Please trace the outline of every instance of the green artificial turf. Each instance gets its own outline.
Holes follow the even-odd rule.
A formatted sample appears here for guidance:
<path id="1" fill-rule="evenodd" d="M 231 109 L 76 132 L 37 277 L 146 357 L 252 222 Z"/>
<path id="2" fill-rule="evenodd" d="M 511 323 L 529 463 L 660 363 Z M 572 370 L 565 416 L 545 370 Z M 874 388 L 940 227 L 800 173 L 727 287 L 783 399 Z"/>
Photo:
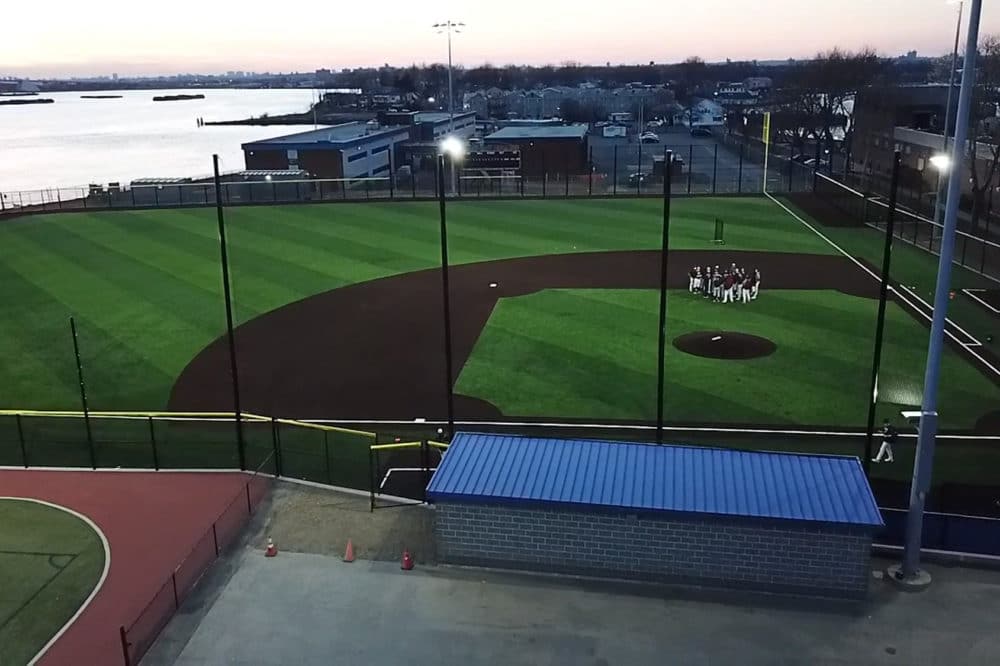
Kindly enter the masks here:
<path id="1" fill-rule="evenodd" d="M 890 272 L 891 280 L 906 286 L 928 303 L 933 304 L 939 258 L 926 250 L 897 239 L 893 244 Z M 866 226 L 826 226 L 815 223 L 822 233 L 852 256 L 865 260 L 871 265 L 880 269 L 882 265 L 885 236 L 884 232 Z M 965 296 L 962 295 L 948 302 L 948 318 L 985 344 L 986 336 L 993 336 L 992 350 L 1000 354 L 1000 318 Z M 997 288 L 997 283 L 958 265 L 952 267 L 951 286 L 957 292 L 966 288 Z M 805 219 L 811 219 L 790 201 L 782 201 L 790 208 Z"/>
<path id="2" fill-rule="evenodd" d="M 777 352 L 764 358 L 737 361 L 704 358 L 684 353 L 669 345 L 665 359 L 665 419 L 704 424 L 778 424 L 859 428 L 866 423 L 876 301 L 832 291 L 767 290 L 752 304 L 718 304 L 680 290 L 669 293 L 668 340 L 693 331 L 734 331 L 765 337 L 777 344 Z M 492 402 L 507 416 L 556 416 L 597 420 L 653 420 L 656 413 L 657 292 L 646 290 L 547 290 L 531 295 L 500 300 L 460 376 L 456 391 Z M 899 420 L 899 410 L 920 403 L 927 330 L 897 305 L 888 305 L 886 342 L 880 375 L 878 416 Z M 949 348 L 944 359 L 940 399 L 942 428 L 971 428 L 979 417 L 1000 404 L 1000 390 Z"/>
<path id="3" fill-rule="evenodd" d="M 103 572 L 105 553 L 100 538 L 91 527 L 75 516 L 56 508 L 22 500 L 4 499 L 0 501 L 0 523 L 4 529 L 4 540 L 0 548 L 0 664 L 26 664 L 58 630 L 68 621 L 93 590 Z"/>
<path id="4" fill-rule="evenodd" d="M 68 318 L 75 315 L 90 407 L 99 410 L 157 410 L 165 408 L 171 386 L 186 364 L 204 347 L 224 333 L 225 319 L 215 213 L 213 209 L 110 211 L 27 217 L 0 226 L 0 282 L 5 290 L 0 315 L 0 408 L 80 409 L 80 397 Z M 437 204 L 431 203 L 363 203 L 353 204 L 244 207 L 227 209 L 226 216 L 236 322 L 241 323 L 288 303 L 347 284 L 438 265 L 440 254 Z M 654 199 L 460 202 L 448 205 L 450 261 L 457 263 L 541 254 L 660 247 L 661 203 Z M 674 201 L 670 241 L 675 249 L 710 249 L 717 216 L 726 221 L 727 248 L 822 253 L 833 250 L 772 202 L 762 198 L 699 198 Z"/>

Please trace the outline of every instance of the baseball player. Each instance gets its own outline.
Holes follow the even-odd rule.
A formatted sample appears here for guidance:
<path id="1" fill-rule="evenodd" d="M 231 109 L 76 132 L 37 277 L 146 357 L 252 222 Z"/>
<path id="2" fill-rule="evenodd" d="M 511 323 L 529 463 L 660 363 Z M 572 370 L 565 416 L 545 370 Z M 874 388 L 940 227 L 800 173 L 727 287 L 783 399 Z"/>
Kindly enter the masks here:
<path id="1" fill-rule="evenodd" d="M 724 277 L 720 271 L 716 270 L 713 277 L 713 299 L 717 302 L 721 301 L 722 297 L 722 290 L 724 281 Z"/>
<path id="2" fill-rule="evenodd" d="M 689 272 L 689 292 L 694 293 L 696 289 L 697 278 L 699 269 L 693 267 Z"/>
<path id="3" fill-rule="evenodd" d="M 752 300 L 756 300 L 759 292 L 761 277 L 760 270 L 755 268 L 753 275 L 753 282 L 751 298 Z"/>
<path id="4" fill-rule="evenodd" d="M 712 272 L 710 267 L 706 266 L 703 274 L 704 276 L 702 286 L 703 295 L 705 298 L 709 298 L 711 294 L 712 282 L 713 277 Z"/>
<path id="5" fill-rule="evenodd" d="M 741 303 L 749 303 L 751 299 L 751 292 L 753 288 L 753 278 L 746 274 L 743 279 L 742 288 L 740 292 L 741 296 Z"/>
<path id="6" fill-rule="evenodd" d="M 742 268 L 737 268 L 733 275 L 734 281 L 734 302 L 740 302 L 742 298 L 743 272 Z"/>
<path id="7" fill-rule="evenodd" d="M 723 283 L 723 296 L 722 303 L 730 303 L 734 302 L 734 293 L 735 279 L 732 273 L 728 272 L 725 275 Z"/>
<path id="8" fill-rule="evenodd" d="M 897 440 L 898 433 L 890 423 L 888 419 L 886 419 L 881 430 L 882 438 L 882 442 L 876 457 L 872 459 L 874 463 L 889 462 L 893 462 L 894 460 L 892 448 L 892 444 Z"/>

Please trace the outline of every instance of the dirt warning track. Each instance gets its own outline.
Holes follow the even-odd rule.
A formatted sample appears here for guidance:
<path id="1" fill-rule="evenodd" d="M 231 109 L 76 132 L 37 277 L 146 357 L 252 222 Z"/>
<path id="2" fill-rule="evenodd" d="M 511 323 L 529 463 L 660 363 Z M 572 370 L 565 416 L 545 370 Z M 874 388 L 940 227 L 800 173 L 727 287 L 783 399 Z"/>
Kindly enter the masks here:
<path id="1" fill-rule="evenodd" d="M 239 326 L 235 334 L 242 406 L 244 411 L 295 418 L 392 419 L 439 418 L 446 415 L 441 269 L 429 269 L 347 286 L 294 302 Z M 452 381 L 456 380 L 499 298 L 519 296 L 550 288 L 658 289 L 660 252 L 653 250 L 548 255 L 460 265 L 450 269 L 453 355 Z M 759 267 L 763 274 L 762 289 L 832 289 L 876 299 L 878 285 L 843 256 L 714 250 L 670 252 L 667 283 L 673 288 L 686 288 L 690 267 L 738 264 L 748 268 Z M 172 390 L 169 409 L 181 411 L 233 410 L 232 387 L 227 343 L 224 336 L 211 343 L 185 368 Z M 484 418 L 501 416 L 493 404 L 456 394 L 456 413 L 462 418 Z"/>

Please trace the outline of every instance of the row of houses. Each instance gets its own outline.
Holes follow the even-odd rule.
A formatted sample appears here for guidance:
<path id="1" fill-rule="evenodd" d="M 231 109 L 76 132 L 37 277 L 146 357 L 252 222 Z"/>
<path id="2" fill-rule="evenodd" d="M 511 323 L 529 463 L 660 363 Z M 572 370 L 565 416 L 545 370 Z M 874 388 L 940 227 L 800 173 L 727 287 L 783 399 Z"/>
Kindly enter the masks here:
<path id="1" fill-rule="evenodd" d="M 606 114 L 629 112 L 637 113 L 641 107 L 650 108 L 672 104 L 675 98 L 672 90 L 662 85 L 631 84 L 618 88 L 603 88 L 588 83 L 577 87 L 556 86 L 533 90 L 504 90 L 494 87 L 467 93 L 462 97 L 463 109 L 474 113 L 480 118 L 518 118 L 537 119 L 557 117 L 564 115 L 563 105 L 566 100 L 571 100 L 584 107 L 601 110 Z"/>

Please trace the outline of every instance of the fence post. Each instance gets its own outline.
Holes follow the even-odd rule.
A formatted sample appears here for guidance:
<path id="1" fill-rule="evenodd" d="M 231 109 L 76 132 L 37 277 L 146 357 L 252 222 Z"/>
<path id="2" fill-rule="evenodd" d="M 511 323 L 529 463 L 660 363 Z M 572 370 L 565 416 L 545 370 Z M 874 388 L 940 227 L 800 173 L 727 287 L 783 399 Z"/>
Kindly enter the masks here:
<path id="1" fill-rule="evenodd" d="M 175 610 L 179 609 L 179 599 L 176 582 L 176 570 L 171 576 L 173 595 L 175 603 Z"/>
<path id="2" fill-rule="evenodd" d="M 422 499 L 424 503 L 427 503 L 427 496 L 426 489 L 430 482 L 430 471 L 429 448 L 427 440 L 421 440 L 421 462 L 423 469 L 423 473 L 424 481 L 422 485 Z"/>
<path id="3" fill-rule="evenodd" d="M 593 174 L 594 170 L 593 157 L 593 148 L 591 145 L 589 148 L 588 167 L 588 197 L 592 196 L 593 192 Z"/>
<path id="4" fill-rule="evenodd" d="M 413 167 L 411 162 L 411 171 L 410 175 L 411 189 L 411 199 L 415 200 L 417 195 L 416 188 L 416 172 Z"/>
<path id="5" fill-rule="evenodd" d="M 330 465 L 329 450 L 328 435 L 328 431 L 323 431 L 324 451 L 324 456 L 326 475 L 327 483 L 332 486 L 332 477 Z"/>
<path id="6" fill-rule="evenodd" d="M 341 182 L 342 200 L 346 200 L 347 199 L 346 192 L 346 179 L 342 177 Z"/>
<path id="7" fill-rule="evenodd" d="M 637 196 L 641 196 L 642 161 L 642 143 L 641 136 L 637 146 L 637 163 L 638 161 L 636 176 L 637 183 L 636 184 L 636 190 Z"/>
<path id="8" fill-rule="evenodd" d="M 29 466 L 26 451 L 26 447 L 21 416 L 19 413 L 15 415 L 17 429 L 23 464 L 26 469 Z"/>
<path id="9" fill-rule="evenodd" d="M 129 189 L 131 201 L 131 207 L 136 209 L 136 205 L 134 189 L 130 187 Z M 57 197 L 58 195 L 58 189 L 57 191 Z M 59 207 L 61 208 L 61 202 Z"/>
<path id="10" fill-rule="evenodd" d="M 566 162 L 563 175 L 565 183 L 565 197 L 569 198 L 569 178 L 570 164 L 569 155 L 567 154 L 566 158 Z"/>
<path id="11" fill-rule="evenodd" d="M 388 156 L 389 176 L 390 196 L 390 200 L 393 200 L 395 197 L 395 175 L 393 163 L 394 161 L 393 156 L 393 152 L 394 151 L 390 150 Z"/>
<path id="12" fill-rule="evenodd" d="M 791 193 L 793 189 L 793 184 L 794 162 L 790 156 L 788 159 L 788 192 Z"/>
<path id="13" fill-rule="evenodd" d="M 127 634 L 124 626 L 120 626 L 120 639 L 123 657 L 123 662 L 125 666 L 132 666 L 129 651 L 129 643 L 127 639 Z"/>
<path id="14" fill-rule="evenodd" d="M 92 469 L 96 469 L 96 454 L 89 415 L 89 411 L 86 390 L 74 316 L 70 316 L 70 323 L 74 353 L 78 374 L 78 378 L 86 432 Z"/>
<path id="15" fill-rule="evenodd" d="M 718 146 L 717 142 L 714 146 L 713 168 L 712 181 L 712 194 L 717 194 L 717 177 L 718 155 Z"/>
<path id="16" fill-rule="evenodd" d="M 546 198 L 548 174 L 547 167 L 544 150 L 541 151 L 542 173 L 542 199 Z"/>
<path id="17" fill-rule="evenodd" d="M 274 458 L 274 462 L 275 476 L 278 477 L 282 476 L 281 452 L 280 443 L 279 425 L 275 417 L 271 417 L 272 433 L 272 443 Z"/>
<path id="18" fill-rule="evenodd" d="M 375 506 L 375 475 L 376 473 L 374 461 L 374 453 L 371 442 L 368 447 L 369 475 L 370 512 L 374 512 Z"/>
<path id="19" fill-rule="evenodd" d="M 149 430 L 154 469 L 158 471 L 160 470 L 158 457 L 157 444 L 155 434 L 155 430 L 153 417 L 148 417 Z"/>
<path id="20" fill-rule="evenodd" d="M 687 189 L 687 193 L 690 194 L 692 190 L 693 159 L 693 144 L 689 144 L 689 155 L 688 170 Z"/>
<path id="21" fill-rule="evenodd" d="M 250 482 L 248 481 L 245 485 L 245 492 L 247 503 L 248 515 L 252 515 L 253 512 L 250 491 Z"/>
<path id="22" fill-rule="evenodd" d="M 737 193 L 742 194 L 743 167 L 745 148 L 746 148 L 746 141 L 744 140 L 740 147 L 739 155 L 738 172 L 738 188 Z"/>
<path id="23" fill-rule="evenodd" d="M 213 540 L 215 552 L 216 557 L 218 557 L 220 553 L 219 545 L 218 543 L 216 523 L 212 523 L 212 528 Z"/>
<path id="24" fill-rule="evenodd" d="M 615 196 L 617 195 L 617 179 L 618 157 L 618 146 L 616 143 L 613 148 L 613 190 L 612 195 Z"/>
<path id="25" fill-rule="evenodd" d="M 366 200 L 370 200 L 370 178 L 367 177 L 364 179 L 365 187 Z"/>

